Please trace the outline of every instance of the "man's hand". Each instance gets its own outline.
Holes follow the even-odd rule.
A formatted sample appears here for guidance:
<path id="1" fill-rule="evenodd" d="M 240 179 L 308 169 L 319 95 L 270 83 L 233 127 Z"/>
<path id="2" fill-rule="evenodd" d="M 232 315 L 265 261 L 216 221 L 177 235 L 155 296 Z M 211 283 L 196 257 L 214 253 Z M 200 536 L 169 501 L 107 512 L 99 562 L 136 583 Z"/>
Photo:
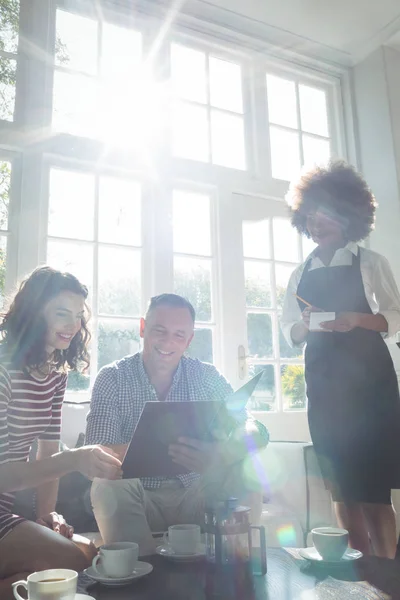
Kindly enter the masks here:
<path id="1" fill-rule="evenodd" d="M 223 459 L 223 455 L 222 450 L 223 446 L 223 442 L 205 442 L 190 438 L 178 438 L 178 443 L 169 445 L 169 454 L 174 462 L 186 468 L 191 472 L 202 474 L 206 472 L 209 468 Z"/>
<path id="2" fill-rule="evenodd" d="M 335 320 L 331 321 L 324 322 L 320 324 L 321 328 L 327 331 L 346 333 L 360 326 L 360 314 L 355 312 L 345 312 L 338 315 Z"/>
<path id="3" fill-rule="evenodd" d="M 57 533 L 68 539 L 72 538 L 74 532 L 74 528 L 67 524 L 63 516 L 55 512 L 52 512 L 48 514 L 43 516 L 39 517 L 36 522 L 41 525 L 51 529 Z"/>

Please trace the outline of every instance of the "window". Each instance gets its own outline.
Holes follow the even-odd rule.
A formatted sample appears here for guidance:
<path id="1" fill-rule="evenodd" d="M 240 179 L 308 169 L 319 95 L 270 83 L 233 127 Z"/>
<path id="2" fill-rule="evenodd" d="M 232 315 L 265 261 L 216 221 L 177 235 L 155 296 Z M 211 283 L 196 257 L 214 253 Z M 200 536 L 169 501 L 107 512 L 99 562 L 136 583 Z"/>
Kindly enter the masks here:
<path id="1" fill-rule="evenodd" d="M 289 181 L 299 172 L 301 166 L 328 162 L 331 155 L 331 147 L 328 117 L 328 102 L 326 90 L 303 83 L 268 74 L 267 79 L 267 91 L 272 177 Z"/>
<path id="2" fill-rule="evenodd" d="M 58 9 L 56 19 L 56 42 L 53 99 L 53 128 L 57 131 L 100 140 L 112 146 L 121 147 L 136 147 L 143 150 L 143 144 L 147 145 L 158 125 L 157 118 L 158 95 L 150 74 L 142 63 L 142 34 L 134 29 L 72 13 Z"/>
<path id="3" fill-rule="evenodd" d="M 259 411 L 277 410 L 281 403 L 283 410 L 296 410 L 305 408 L 304 369 L 302 351 L 288 345 L 279 327 L 279 319 L 288 282 L 292 272 L 308 253 L 309 248 L 302 245 L 300 237 L 291 226 L 287 218 L 273 217 L 258 221 L 243 221 L 243 246 L 248 345 L 249 351 L 249 372 L 251 376 L 264 369 L 264 374 L 251 400 L 251 409 Z M 277 395 L 280 389 L 282 397 L 281 402 Z"/>
<path id="4" fill-rule="evenodd" d="M 215 165 L 242 170 L 246 169 L 242 87 L 242 70 L 240 64 L 221 59 L 204 52 L 174 42 L 171 46 L 171 80 L 172 92 L 176 100 L 173 111 L 172 128 L 172 148 L 175 156 L 202 162 L 210 162 Z"/>
<path id="5" fill-rule="evenodd" d="M 190 300 L 196 310 L 196 321 L 195 336 L 188 350 L 189 355 L 211 363 L 213 362 L 213 333 L 215 329 L 215 322 L 212 297 L 213 254 L 212 249 L 211 222 L 211 197 L 207 194 L 184 190 L 175 190 L 173 194 L 173 235 L 174 257 L 174 291 Z"/>
<path id="6" fill-rule="evenodd" d="M 15 100 L 16 77 L 19 21 L 19 0 L 10 0 L 1 4 L 0 17 L 0 120 L 13 121 L 14 116 Z"/>
<path id="7" fill-rule="evenodd" d="M 50 172 L 47 262 L 56 268 L 70 271 L 88 286 L 92 311 L 92 353 L 91 372 L 95 376 L 99 368 L 130 353 L 136 352 L 139 346 L 139 324 L 142 313 L 142 237 L 141 214 L 141 185 L 136 180 L 102 174 L 98 175 L 91 173 L 52 168 Z M 89 378 L 74 374 L 69 380 L 70 389 L 86 389 L 89 385 Z"/>

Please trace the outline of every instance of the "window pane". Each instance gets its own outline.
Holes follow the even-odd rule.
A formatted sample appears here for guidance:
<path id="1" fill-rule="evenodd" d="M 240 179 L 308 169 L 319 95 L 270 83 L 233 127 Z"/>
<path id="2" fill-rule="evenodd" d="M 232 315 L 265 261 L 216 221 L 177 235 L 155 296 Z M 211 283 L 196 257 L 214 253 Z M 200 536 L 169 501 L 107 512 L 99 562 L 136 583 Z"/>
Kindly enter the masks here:
<path id="1" fill-rule="evenodd" d="M 8 220 L 9 200 L 9 196 L 11 181 L 11 163 L 7 161 L 0 161 L 0 229 L 4 230 L 8 230 Z"/>
<path id="2" fill-rule="evenodd" d="M 53 236 L 86 240 L 93 240 L 94 226 L 94 208 L 95 180 L 93 175 L 57 169 L 51 169 L 50 177 L 49 218 L 48 231 L 49 235 Z"/>
<path id="3" fill-rule="evenodd" d="M 299 139 L 297 133 L 290 132 L 271 127 L 270 130 L 271 157 L 271 169 L 273 178 L 289 181 L 300 172 L 300 167 Z"/>
<path id="4" fill-rule="evenodd" d="M 294 128 L 298 127 L 297 118 L 296 99 L 295 82 L 271 75 L 267 75 L 267 87 L 268 109 L 268 114 L 270 123 Z"/>
<path id="5" fill-rule="evenodd" d="M 19 15 L 19 7 L 20 3 L 19 0 L 10 0 L 6 2 L 1 2 L 0 19 L 0 50 L 11 53 L 16 53 L 18 45 Z"/>
<path id="6" fill-rule="evenodd" d="M 0 308 L 2 308 L 4 303 L 5 295 L 5 286 L 6 272 L 7 250 L 7 237 L 3 236 L 0 236 Z"/>
<path id="7" fill-rule="evenodd" d="M 247 221 L 243 222 L 243 248 L 244 256 L 250 258 L 255 258 L 266 259 L 270 258 L 269 225 L 269 220 L 263 220 L 261 221 Z"/>
<path id="8" fill-rule="evenodd" d="M 300 106 L 301 116 L 301 129 L 305 131 L 323 136 L 329 136 L 326 95 L 326 92 L 322 90 L 304 85 L 299 85 Z"/>
<path id="9" fill-rule="evenodd" d="M 0 120 L 13 121 L 15 101 L 16 66 L 16 61 L 0 57 Z"/>
<path id="10" fill-rule="evenodd" d="M 324 140 L 305 135 L 303 135 L 302 140 L 303 144 L 304 164 L 307 166 L 311 166 L 321 164 L 325 164 L 329 161 L 330 155 L 330 144 L 329 140 Z"/>
<path id="11" fill-rule="evenodd" d="M 87 244 L 83 244 L 53 240 L 48 240 L 47 249 L 47 264 L 56 269 L 69 272 L 78 278 L 80 282 L 87 286 L 91 292 L 92 289 L 93 277 L 93 249 L 91 245 Z"/>
<path id="12" fill-rule="evenodd" d="M 141 317 L 141 252 L 127 249 L 107 247 L 99 247 L 98 297 L 98 307 L 99 313 L 112 315 L 131 316 Z"/>
<path id="13" fill-rule="evenodd" d="M 306 407 L 306 395 L 304 373 L 304 365 L 285 365 L 281 367 L 281 380 L 283 399 L 283 408 L 286 410 L 304 410 Z"/>
<path id="14" fill-rule="evenodd" d="M 138 352 L 140 348 L 139 326 L 138 322 L 119 320 L 103 320 L 99 320 L 98 333 L 98 370 L 104 366 L 124 357 L 124 356 Z"/>
<path id="15" fill-rule="evenodd" d="M 183 158 L 205 162 L 209 162 L 208 122 L 206 109 L 201 107 L 181 103 L 176 107 L 173 115 L 172 134 L 172 145 L 174 155 Z"/>
<path id="16" fill-rule="evenodd" d="M 151 147 L 156 145 L 161 130 L 165 129 L 165 112 L 163 112 L 163 98 L 160 86 L 153 82 L 148 75 L 133 72 L 132 74 L 117 74 L 115 79 L 108 74 L 102 79 L 97 108 L 97 119 L 98 127 L 92 136 L 105 141 L 109 146 L 132 149 L 133 148 L 138 152 L 144 163 L 152 161 Z"/>
<path id="17" fill-rule="evenodd" d="M 100 136 L 102 129 L 101 123 L 98 117 L 99 91 L 97 85 L 94 80 L 85 76 L 71 74 L 55 71 L 54 76 L 53 103 L 53 114 L 52 125 L 55 130 L 85 137 L 90 137 L 96 139 Z"/>
<path id="18" fill-rule="evenodd" d="M 93 74 L 97 73 L 97 43 L 98 23 L 92 19 L 58 9 L 56 16 L 56 37 L 58 46 L 54 62 L 58 65 L 62 64 L 67 66 L 72 69 Z"/>
<path id="19" fill-rule="evenodd" d="M 132 77 L 142 58 L 142 37 L 141 33 L 131 29 L 104 22 L 102 30 L 102 53 L 101 57 L 102 75 L 107 77 L 117 78 L 123 75 Z"/>
<path id="20" fill-rule="evenodd" d="M 282 309 L 287 287 L 290 277 L 294 270 L 294 266 L 275 264 L 275 275 L 276 287 L 277 305 L 278 309 Z"/>
<path id="21" fill-rule="evenodd" d="M 186 191 L 175 190 L 173 194 L 173 228 L 174 252 L 203 255 L 211 255 L 210 207 L 210 199 L 208 195 Z"/>
<path id="22" fill-rule="evenodd" d="M 211 260 L 175 257 L 174 262 L 174 292 L 186 298 L 192 303 L 196 312 L 196 320 L 203 321 L 211 321 L 212 316 L 211 299 Z"/>
<path id="23" fill-rule="evenodd" d="M 260 307 L 267 308 L 271 306 L 271 295 L 270 272 L 270 264 L 250 261 L 244 261 L 245 282 L 246 302 L 246 307 Z"/>
<path id="24" fill-rule="evenodd" d="M 215 107 L 240 113 L 244 112 L 243 111 L 241 69 L 240 65 L 213 57 L 209 57 L 209 64 L 210 90 L 210 104 Z"/>
<path id="25" fill-rule="evenodd" d="M 275 374 L 273 365 L 250 365 L 249 370 L 249 376 L 252 377 L 261 371 L 265 371 L 259 382 L 247 406 L 250 411 L 268 411 L 275 410 L 276 395 L 275 388 Z"/>
<path id="26" fill-rule="evenodd" d="M 272 327 L 272 323 L 271 316 L 267 314 L 261 314 L 249 312 L 247 316 L 247 333 L 248 339 L 249 355 L 254 358 L 269 358 L 273 356 Z"/>
<path id="27" fill-rule="evenodd" d="M 291 262 L 300 262 L 299 249 L 299 235 L 293 227 L 288 219 L 280 218 L 273 218 L 273 225 L 274 247 L 274 256 L 275 260 Z"/>
<path id="28" fill-rule="evenodd" d="M 208 363 L 213 363 L 213 340 L 212 331 L 209 329 L 195 329 L 194 337 L 187 351 L 187 353 L 190 357 L 195 358 Z"/>
<path id="29" fill-rule="evenodd" d="M 89 370 L 83 373 L 76 371 L 71 371 L 68 373 L 67 388 L 68 392 L 81 391 L 88 390 L 90 386 L 90 375 Z"/>
<path id="30" fill-rule="evenodd" d="M 243 118 L 213 110 L 211 112 L 211 128 L 212 150 L 212 162 L 217 165 L 243 170 L 246 168 L 244 137 L 244 127 Z"/>
<path id="31" fill-rule="evenodd" d="M 177 97 L 202 103 L 207 103 L 206 88 L 206 57 L 205 53 L 174 43 L 171 46 L 171 82 L 174 93 Z"/>
<path id="32" fill-rule="evenodd" d="M 141 187 L 139 183 L 114 177 L 100 177 L 99 200 L 99 241 L 104 242 L 137 246 L 141 246 Z"/>

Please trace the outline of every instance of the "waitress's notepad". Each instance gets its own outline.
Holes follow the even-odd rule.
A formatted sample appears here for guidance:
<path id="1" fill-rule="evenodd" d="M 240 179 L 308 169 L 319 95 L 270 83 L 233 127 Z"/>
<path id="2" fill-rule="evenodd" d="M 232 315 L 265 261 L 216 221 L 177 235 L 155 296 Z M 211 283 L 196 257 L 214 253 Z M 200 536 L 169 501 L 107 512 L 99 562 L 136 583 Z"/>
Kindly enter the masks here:
<path id="1" fill-rule="evenodd" d="M 328 331 L 321 328 L 321 323 L 335 320 L 336 316 L 335 312 L 310 312 L 310 323 L 309 330 L 313 332 L 318 331 Z"/>

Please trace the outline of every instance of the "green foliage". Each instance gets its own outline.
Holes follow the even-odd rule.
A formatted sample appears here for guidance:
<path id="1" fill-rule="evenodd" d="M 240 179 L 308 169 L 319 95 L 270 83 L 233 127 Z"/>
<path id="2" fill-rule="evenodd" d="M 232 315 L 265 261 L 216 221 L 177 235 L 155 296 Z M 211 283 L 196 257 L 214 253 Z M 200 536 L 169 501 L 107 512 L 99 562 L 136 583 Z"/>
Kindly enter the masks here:
<path id="1" fill-rule="evenodd" d="M 289 400 L 289 408 L 296 409 L 304 408 L 306 400 L 305 401 L 306 395 L 304 373 L 304 367 L 301 365 L 287 365 L 284 369 L 282 376 L 282 389 L 283 393 Z"/>
<path id="2" fill-rule="evenodd" d="M 9 162 L 3 161 L 5 162 L 0 162 L 0 229 L 7 229 L 8 219 L 9 193 L 10 191 L 11 175 L 11 166 Z"/>
<path id="3" fill-rule="evenodd" d="M 198 266 L 190 271 L 176 269 L 175 274 L 175 280 L 174 289 L 175 293 L 187 298 L 191 302 L 195 309 L 196 313 L 196 318 L 201 321 L 209 321 L 211 318 L 211 293 L 210 272 L 201 266 Z"/>
<path id="4" fill-rule="evenodd" d="M 101 367 L 127 355 L 136 352 L 138 348 L 140 339 L 137 331 L 133 329 L 124 329 L 122 324 L 120 328 L 106 323 L 99 324 L 98 337 L 98 366 L 99 370 Z"/>
<path id="5" fill-rule="evenodd" d="M 0 0 L 0 50 L 4 50 L 7 48 L 6 39 L 9 45 L 16 47 L 18 40 L 19 16 L 19 0 Z"/>

